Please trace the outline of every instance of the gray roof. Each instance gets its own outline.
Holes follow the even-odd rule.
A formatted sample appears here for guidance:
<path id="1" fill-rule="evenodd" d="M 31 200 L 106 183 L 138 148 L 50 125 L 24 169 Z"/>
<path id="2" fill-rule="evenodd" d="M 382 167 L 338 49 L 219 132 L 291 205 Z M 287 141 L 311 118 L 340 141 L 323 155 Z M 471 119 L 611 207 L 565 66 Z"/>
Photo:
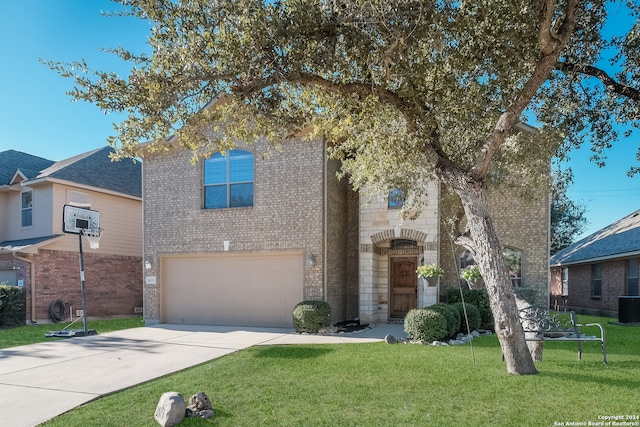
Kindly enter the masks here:
<path id="1" fill-rule="evenodd" d="M 637 255 L 640 254 L 640 209 L 581 240 L 575 243 L 553 255 L 550 259 L 550 266 L 560 266 L 574 264 L 591 262 Z"/>
<path id="2" fill-rule="evenodd" d="M 41 170 L 50 166 L 55 163 L 50 160 L 13 150 L 9 150 L 0 152 L 0 186 L 5 185 L 9 185 L 16 172 L 19 171 L 28 179 L 32 179 L 36 177 Z"/>
<path id="3" fill-rule="evenodd" d="M 36 179 L 53 178 L 113 191 L 136 197 L 142 197 L 142 174 L 141 163 L 128 159 L 113 162 L 109 156 L 115 150 L 108 146 L 90 151 L 55 163 L 40 172 Z"/>
<path id="4" fill-rule="evenodd" d="M 32 238 L 16 240 L 9 240 L 0 242 L 0 253 L 5 252 L 11 252 L 20 251 L 25 249 L 30 246 L 36 245 L 56 238 L 63 235 L 58 234 L 54 235 Z"/>

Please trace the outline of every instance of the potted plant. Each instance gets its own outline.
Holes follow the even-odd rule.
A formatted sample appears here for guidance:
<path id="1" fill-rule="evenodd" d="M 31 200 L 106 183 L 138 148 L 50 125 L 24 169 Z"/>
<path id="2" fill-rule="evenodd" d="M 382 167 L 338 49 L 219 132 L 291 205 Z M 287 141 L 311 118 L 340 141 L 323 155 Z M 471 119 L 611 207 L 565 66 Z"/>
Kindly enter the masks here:
<path id="1" fill-rule="evenodd" d="M 419 266 L 416 272 L 419 278 L 425 280 L 426 285 L 429 286 L 429 278 L 434 277 L 440 277 L 444 275 L 444 270 L 434 264 L 423 265 Z"/>
<path id="2" fill-rule="evenodd" d="M 467 266 L 461 270 L 460 276 L 468 283 L 469 289 L 473 289 L 473 287 L 478 280 L 482 278 L 480 271 L 479 266 L 475 264 Z"/>

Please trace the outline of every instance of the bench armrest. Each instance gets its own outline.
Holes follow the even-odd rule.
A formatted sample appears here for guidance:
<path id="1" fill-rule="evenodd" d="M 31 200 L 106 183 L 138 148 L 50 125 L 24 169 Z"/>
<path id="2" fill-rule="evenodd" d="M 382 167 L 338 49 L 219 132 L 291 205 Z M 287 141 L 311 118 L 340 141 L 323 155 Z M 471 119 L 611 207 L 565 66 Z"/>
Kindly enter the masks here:
<path id="1" fill-rule="evenodd" d="M 577 322 L 576 326 L 579 327 L 593 327 L 597 326 L 600 330 L 600 338 L 603 340 L 605 340 L 605 331 L 602 325 L 597 323 L 582 324 L 578 324 Z"/>

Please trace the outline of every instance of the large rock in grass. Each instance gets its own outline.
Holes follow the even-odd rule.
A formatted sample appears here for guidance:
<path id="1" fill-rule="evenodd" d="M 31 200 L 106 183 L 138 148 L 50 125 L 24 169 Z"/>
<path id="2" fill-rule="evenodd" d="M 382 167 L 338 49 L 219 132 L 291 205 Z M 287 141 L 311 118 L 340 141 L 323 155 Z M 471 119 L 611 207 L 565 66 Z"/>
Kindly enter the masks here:
<path id="1" fill-rule="evenodd" d="M 163 427 L 173 427 L 181 423 L 185 417 L 186 405 L 183 396 L 177 392 L 167 392 L 162 394 L 156 408 L 154 415 L 155 420 Z"/>

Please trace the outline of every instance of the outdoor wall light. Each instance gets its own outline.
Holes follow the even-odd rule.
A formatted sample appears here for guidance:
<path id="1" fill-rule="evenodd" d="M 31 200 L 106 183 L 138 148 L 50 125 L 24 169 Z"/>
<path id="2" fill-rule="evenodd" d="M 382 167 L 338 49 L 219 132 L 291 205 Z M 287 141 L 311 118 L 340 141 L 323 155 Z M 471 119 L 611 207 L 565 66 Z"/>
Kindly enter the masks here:
<path id="1" fill-rule="evenodd" d="M 308 256 L 306 262 L 307 266 L 310 268 L 314 267 L 316 263 L 316 259 L 315 255 L 311 254 L 309 255 Z"/>
<path id="2" fill-rule="evenodd" d="M 147 269 L 147 270 L 152 268 L 152 260 L 151 258 L 147 258 L 145 262 L 145 269 Z"/>

